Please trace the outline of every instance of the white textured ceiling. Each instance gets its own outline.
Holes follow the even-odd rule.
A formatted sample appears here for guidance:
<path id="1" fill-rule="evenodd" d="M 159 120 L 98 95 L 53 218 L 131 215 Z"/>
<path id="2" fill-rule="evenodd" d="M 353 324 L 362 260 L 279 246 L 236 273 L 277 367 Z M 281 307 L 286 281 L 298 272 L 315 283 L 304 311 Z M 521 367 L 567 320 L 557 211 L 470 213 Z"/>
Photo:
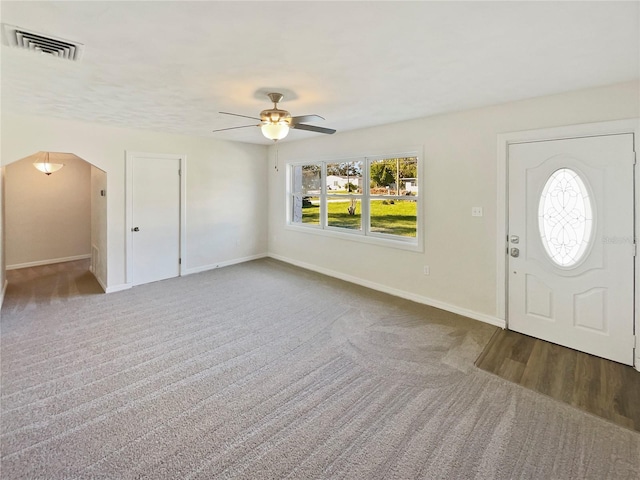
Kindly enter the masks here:
<path id="1" fill-rule="evenodd" d="M 2 22 L 85 44 L 84 58 L 78 63 L 2 46 L 2 110 L 256 143 L 269 143 L 256 127 L 212 134 L 210 130 L 247 124 L 243 119 L 218 114 L 219 110 L 254 116 L 271 105 L 263 92 L 273 90 L 286 94 L 281 106 L 295 115 L 318 113 L 327 119 L 317 125 L 336 128 L 338 132 L 555 93 L 637 79 L 640 75 L 639 2 L 185 2 L 91 2 L 0 2 Z M 295 130 L 284 141 L 319 135 Z"/>

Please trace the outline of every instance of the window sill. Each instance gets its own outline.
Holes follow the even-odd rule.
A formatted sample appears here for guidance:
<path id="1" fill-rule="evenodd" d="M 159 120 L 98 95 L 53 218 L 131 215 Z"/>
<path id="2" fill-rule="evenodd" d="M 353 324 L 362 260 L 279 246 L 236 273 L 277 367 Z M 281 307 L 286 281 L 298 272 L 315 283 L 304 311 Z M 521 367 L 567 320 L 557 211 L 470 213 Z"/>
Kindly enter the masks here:
<path id="1" fill-rule="evenodd" d="M 366 235 L 358 231 L 348 232 L 344 232 L 336 228 L 323 229 L 319 226 L 286 224 L 284 229 L 302 233 L 352 241 L 409 251 L 418 252 L 424 252 L 422 241 L 419 238 L 414 241 L 410 240 L 405 241 L 388 238 L 384 238 L 380 236 Z"/>

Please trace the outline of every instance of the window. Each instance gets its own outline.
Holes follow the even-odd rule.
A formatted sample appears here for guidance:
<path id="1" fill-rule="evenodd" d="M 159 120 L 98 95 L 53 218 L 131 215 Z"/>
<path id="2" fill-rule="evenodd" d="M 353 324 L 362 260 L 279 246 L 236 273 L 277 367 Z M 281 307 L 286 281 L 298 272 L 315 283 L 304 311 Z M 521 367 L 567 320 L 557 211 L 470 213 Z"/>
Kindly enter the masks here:
<path id="1" fill-rule="evenodd" d="M 552 173 L 548 179 L 541 194 L 539 204 L 539 230 L 545 250 L 554 263 L 562 267 L 570 267 L 576 265 L 583 257 L 590 243 L 593 219 L 591 201 L 585 184 L 578 173 L 568 168 L 562 168 Z"/>
<path id="2" fill-rule="evenodd" d="M 349 234 L 370 240 L 390 241 L 411 247 L 418 245 L 418 219 L 419 179 L 418 155 L 414 153 L 389 156 L 294 164 L 289 164 L 289 213 L 288 224 L 297 227 L 309 227 L 325 233 Z"/>

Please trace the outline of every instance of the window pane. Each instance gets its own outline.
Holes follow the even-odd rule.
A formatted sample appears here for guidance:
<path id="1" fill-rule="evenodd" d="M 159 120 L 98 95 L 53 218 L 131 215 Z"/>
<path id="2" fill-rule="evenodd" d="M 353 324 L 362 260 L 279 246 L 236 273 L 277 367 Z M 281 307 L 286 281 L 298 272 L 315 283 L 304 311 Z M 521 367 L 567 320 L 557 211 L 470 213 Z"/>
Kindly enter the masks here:
<path id="1" fill-rule="evenodd" d="M 361 161 L 354 162 L 327 163 L 327 192 L 333 194 L 362 193 L 362 170 L 363 166 Z"/>
<path id="2" fill-rule="evenodd" d="M 370 200 L 370 228 L 372 232 L 409 237 L 416 237 L 417 221 L 417 205 L 416 201 L 410 200 L 399 200 L 390 198 L 382 200 Z"/>
<path id="3" fill-rule="evenodd" d="M 405 195 L 418 196 L 418 180 L 417 157 L 408 157 L 399 159 L 399 173 L 400 195 Z"/>
<path id="4" fill-rule="evenodd" d="M 320 224 L 320 217 L 319 213 L 320 209 L 320 197 L 304 196 L 295 195 L 292 200 L 292 223 L 300 223 L 318 225 Z"/>
<path id="5" fill-rule="evenodd" d="M 361 202 L 359 198 L 352 197 L 350 198 L 328 197 L 327 201 L 328 219 L 328 225 L 334 227 L 338 227 L 359 230 L 361 230 Z"/>
<path id="6" fill-rule="evenodd" d="M 593 219 L 591 200 L 586 186 L 578 173 L 568 168 L 562 168 L 552 173 L 545 185 L 539 201 L 539 229 L 543 244 L 547 253 L 553 262 L 560 266 L 567 267 L 573 266 L 581 260 L 590 244 Z"/>
<path id="7" fill-rule="evenodd" d="M 313 194 L 317 195 L 320 194 L 321 186 L 321 169 L 320 165 L 314 164 L 309 165 L 297 165 L 292 167 L 292 193 L 303 194 Z"/>
<path id="8" fill-rule="evenodd" d="M 370 163 L 370 193 L 373 195 L 418 195 L 417 162 L 417 157 L 399 157 L 385 159 L 375 160 Z"/>

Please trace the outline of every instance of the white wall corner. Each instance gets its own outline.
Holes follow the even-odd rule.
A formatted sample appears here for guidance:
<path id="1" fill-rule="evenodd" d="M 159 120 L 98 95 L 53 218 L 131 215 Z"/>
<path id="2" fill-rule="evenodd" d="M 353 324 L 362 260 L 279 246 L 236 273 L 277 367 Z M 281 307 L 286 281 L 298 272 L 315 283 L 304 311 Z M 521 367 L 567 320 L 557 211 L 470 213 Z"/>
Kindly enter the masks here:
<path id="1" fill-rule="evenodd" d="M 4 284 L 0 293 L 0 311 L 3 304 L 3 301 L 5 297 L 6 290 L 8 286 L 8 282 L 5 278 Z"/>
<path id="2" fill-rule="evenodd" d="M 486 323 L 505 329 L 505 320 L 497 317 L 477 312 L 461 307 L 456 306 L 420 295 L 408 292 L 365 280 L 339 272 L 285 257 L 270 252 L 269 257 L 309 270 L 362 286 L 408 300 L 423 304 Z"/>

